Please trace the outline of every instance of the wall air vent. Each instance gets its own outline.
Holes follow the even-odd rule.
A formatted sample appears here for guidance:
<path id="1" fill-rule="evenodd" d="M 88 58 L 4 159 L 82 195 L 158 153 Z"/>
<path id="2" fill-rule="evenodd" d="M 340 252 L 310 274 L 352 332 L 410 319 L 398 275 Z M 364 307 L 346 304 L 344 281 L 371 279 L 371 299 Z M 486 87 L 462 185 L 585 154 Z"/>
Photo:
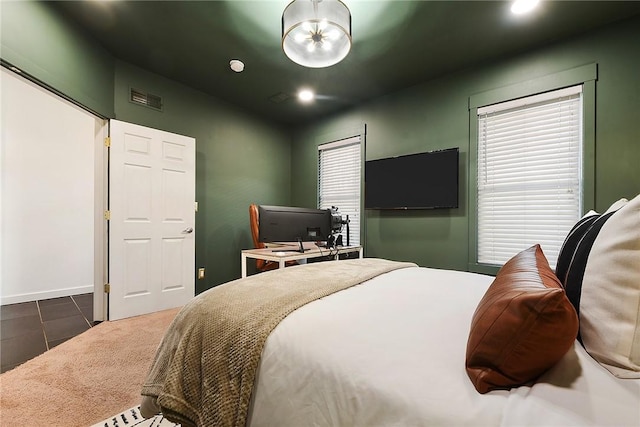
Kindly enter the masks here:
<path id="1" fill-rule="evenodd" d="M 130 96 L 129 100 L 133 103 L 146 106 L 155 110 L 162 111 L 163 106 L 161 97 L 156 95 L 151 94 L 132 88 L 130 90 Z"/>
<path id="2" fill-rule="evenodd" d="M 290 96 L 284 93 L 280 92 L 273 95 L 268 98 L 271 102 L 278 104 L 283 102 L 289 99 L 291 97 Z"/>

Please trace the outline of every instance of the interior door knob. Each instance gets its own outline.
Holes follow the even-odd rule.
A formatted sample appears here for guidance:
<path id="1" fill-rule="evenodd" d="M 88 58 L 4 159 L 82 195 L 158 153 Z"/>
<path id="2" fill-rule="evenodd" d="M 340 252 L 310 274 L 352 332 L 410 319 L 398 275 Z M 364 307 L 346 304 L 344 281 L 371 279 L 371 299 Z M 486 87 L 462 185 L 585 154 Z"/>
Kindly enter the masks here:
<path id="1" fill-rule="evenodd" d="M 184 234 L 189 234 L 193 232 L 193 228 L 191 227 L 187 227 L 189 228 L 185 228 L 182 232 Z"/>

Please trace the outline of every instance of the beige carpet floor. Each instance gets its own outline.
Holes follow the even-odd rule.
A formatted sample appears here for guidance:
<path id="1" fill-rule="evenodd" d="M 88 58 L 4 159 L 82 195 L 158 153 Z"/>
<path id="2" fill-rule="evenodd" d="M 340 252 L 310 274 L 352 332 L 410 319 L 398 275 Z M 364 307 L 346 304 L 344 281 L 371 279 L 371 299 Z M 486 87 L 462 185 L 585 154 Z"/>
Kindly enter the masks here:
<path id="1" fill-rule="evenodd" d="M 86 427 L 141 403 L 140 390 L 163 334 L 179 310 L 173 309 L 111 322 L 104 322 L 0 376 L 0 425 L 4 427 L 45 426 Z"/>

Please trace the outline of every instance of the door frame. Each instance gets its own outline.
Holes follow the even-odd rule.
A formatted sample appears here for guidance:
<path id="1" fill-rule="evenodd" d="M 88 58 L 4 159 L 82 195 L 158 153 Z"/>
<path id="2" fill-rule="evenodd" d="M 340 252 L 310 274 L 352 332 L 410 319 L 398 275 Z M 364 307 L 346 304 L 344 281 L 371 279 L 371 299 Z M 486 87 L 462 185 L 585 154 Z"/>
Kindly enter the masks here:
<path id="1" fill-rule="evenodd" d="M 106 320 L 106 299 L 104 293 L 104 285 L 107 281 L 107 254 L 106 250 L 108 242 L 107 238 L 108 226 L 104 217 L 104 213 L 108 205 L 108 150 L 104 142 L 108 134 L 108 119 L 104 116 L 78 102 L 32 75 L 2 60 L 0 64 L 3 70 L 10 72 L 49 93 L 54 97 L 70 103 L 90 114 L 94 119 L 93 152 L 94 172 L 94 229 L 93 248 L 94 252 L 93 261 L 93 321 L 99 321 Z"/>
<path id="2" fill-rule="evenodd" d="M 93 246 L 94 250 L 93 295 L 93 321 L 108 321 L 108 297 L 105 291 L 105 285 L 109 283 L 108 279 L 109 231 L 109 223 L 105 216 L 109 208 L 109 146 L 107 142 L 110 135 L 108 118 L 98 113 L 49 86 L 33 76 L 14 67 L 2 60 L 1 66 L 16 73 L 52 94 L 74 104 L 92 115 L 95 120 L 93 144 L 94 143 L 94 238 Z"/>
<path id="3" fill-rule="evenodd" d="M 109 120 L 96 117 L 94 147 L 95 145 L 94 160 L 95 181 L 94 186 L 94 279 L 93 304 L 93 321 L 107 321 L 107 298 L 105 294 L 105 286 L 108 282 L 108 222 L 104 216 L 108 208 L 108 191 L 109 181 L 108 174 L 109 150 L 107 141 L 109 136 Z"/>

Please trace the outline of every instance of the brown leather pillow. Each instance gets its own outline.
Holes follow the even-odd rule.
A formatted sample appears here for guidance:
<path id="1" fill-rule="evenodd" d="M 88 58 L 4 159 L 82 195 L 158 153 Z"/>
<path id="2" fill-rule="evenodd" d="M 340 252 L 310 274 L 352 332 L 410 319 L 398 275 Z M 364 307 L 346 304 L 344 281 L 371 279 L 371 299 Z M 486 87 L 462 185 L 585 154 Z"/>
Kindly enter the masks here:
<path id="1" fill-rule="evenodd" d="M 473 316 L 466 354 L 466 370 L 478 392 L 483 393 L 496 389 L 505 389 L 530 383 L 555 364 L 573 346 L 578 330 L 578 317 L 538 244 L 517 254 L 502 267 L 480 302 Z"/>

